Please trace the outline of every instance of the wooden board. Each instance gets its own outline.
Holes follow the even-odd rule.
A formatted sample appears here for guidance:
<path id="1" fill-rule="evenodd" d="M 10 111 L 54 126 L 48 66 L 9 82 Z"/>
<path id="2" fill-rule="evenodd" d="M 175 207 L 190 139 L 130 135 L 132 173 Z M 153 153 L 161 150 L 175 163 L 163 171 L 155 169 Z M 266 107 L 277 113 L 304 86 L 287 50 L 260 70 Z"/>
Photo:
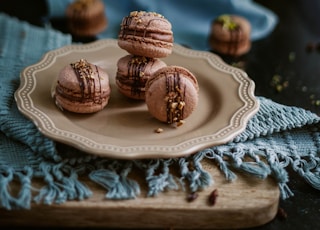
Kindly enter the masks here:
<path id="1" fill-rule="evenodd" d="M 146 197 L 146 191 L 142 189 L 142 193 L 138 198 L 131 200 L 114 201 L 105 199 L 105 190 L 89 181 L 85 182 L 90 186 L 94 194 L 91 198 L 81 201 L 70 201 L 61 205 L 37 205 L 33 204 L 31 210 L 9 210 L 0 209 L 0 226 L 76 227 L 99 227 L 122 228 L 158 228 L 191 229 L 227 229 L 252 227 L 262 225 L 272 220 L 277 213 L 280 193 L 277 185 L 272 178 L 262 180 L 238 173 L 238 179 L 233 182 L 227 182 L 219 170 L 214 166 L 204 162 L 204 168 L 212 174 L 215 183 L 210 187 L 198 193 L 198 198 L 189 203 L 186 199 L 188 192 L 184 191 L 170 191 L 159 194 L 157 197 Z M 218 193 L 215 205 L 209 205 L 208 200 L 209 194 L 216 188 Z"/>

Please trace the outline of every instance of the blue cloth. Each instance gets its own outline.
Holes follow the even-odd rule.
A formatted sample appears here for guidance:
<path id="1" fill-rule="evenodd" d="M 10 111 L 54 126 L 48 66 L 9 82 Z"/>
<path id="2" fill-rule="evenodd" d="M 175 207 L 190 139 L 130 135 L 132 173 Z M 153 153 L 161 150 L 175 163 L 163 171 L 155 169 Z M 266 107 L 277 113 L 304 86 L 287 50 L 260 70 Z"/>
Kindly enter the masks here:
<path id="1" fill-rule="evenodd" d="M 85 177 L 98 184 L 106 190 L 106 199 L 133 199 L 140 195 L 140 185 L 130 177 L 130 171 L 139 169 L 145 176 L 145 182 L 148 186 L 147 196 L 154 196 L 167 189 L 181 189 L 188 185 L 190 191 L 196 191 L 211 185 L 215 180 L 202 166 L 202 160 L 206 159 L 210 161 L 213 167 L 218 167 L 225 176 L 226 180 L 231 181 L 235 180 L 239 172 L 263 179 L 272 176 L 279 185 L 282 198 L 286 199 L 294 194 L 288 186 L 289 176 L 286 169 L 290 167 L 295 171 L 315 189 L 320 189 L 320 118 L 315 114 L 300 108 L 282 105 L 262 97 L 258 97 L 260 108 L 258 112 L 248 123 L 245 131 L 226 144 L 205 149 L 191 156 L 171 159 L 118 160 L 98 157 L 56 142 L 42 135 L 32 121 L 23 116 L 19 111 L 14 99 L 14 93 L 19 85 L 19 75 L 23 68 L 36 62 L 48 51 L 72 43 L 71 36 L 48 28 L 39 28 L 0 13 L 0 27 L 3 31 L 0 35 L 0 184 L 0 206 L 9 209 L 25 209 L 30 208 L 31 203 L 58 204 L 71 200 L 80 200 L 88 198 L 93 194 L 90 189 L 80 178 Z M 10 183 L 17 180 L 21 183 L 20 191 L 14 194 L 10 193 Z M 43 185 L 37 191 L 33 191 L 32 183 L 35 178 L 44 181 Z M 180 175 L 173 174 L 178 170 Z"/>
<path id="2" fill-rule="evenodd" d="M 181 0 L 163 0 L 159 1 L 153 0 L 148 1 L 144 0 L 133 0 L 129 1 L 125 0 L 104 0 L 106 8 L 106 15 L 109 22 L 109 26 L 105 31 L 98 35 L 98 38 L 117 38 L 120 24 L 123 17 L 128 15 L 130 11 L 139 10 L 152 11 L 157 12 L 163 15 L 172 23 L 175 43 L 186 45 L 194 49 L 205 50 L 209 50 L 208 37 L 212 20 L 222 14 L 235 14 L 240 15 L 246 18 L 250 21 L 252 27 L 251 40 L 254 41 L 262 38 L 268 35 L 274 28 L 278 22 L 278 18 L 274 13 L 251 0 L 191 0 L 187 1 Z M 49 11 L 49 17 L 65 17 L 65 9 L 73 0 L 47 0 Z"/>

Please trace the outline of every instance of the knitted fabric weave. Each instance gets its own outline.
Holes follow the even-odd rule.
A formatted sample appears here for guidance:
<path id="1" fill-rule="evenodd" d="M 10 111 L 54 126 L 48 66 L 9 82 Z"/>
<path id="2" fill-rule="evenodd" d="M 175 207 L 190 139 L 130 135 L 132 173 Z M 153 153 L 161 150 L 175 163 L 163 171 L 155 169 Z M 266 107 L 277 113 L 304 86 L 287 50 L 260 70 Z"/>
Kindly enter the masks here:
<path id="1" fill-rule="evenodd" d="M 256 115 L 249 120 L 245 131 L 227 144 L 205 149 L 191 156 L 171 159 L 119 160 L 98 157 L 55 142 L 41 134 L 32 122 L 26 118 L 18 111 L 14 98 L 14 93 L 19 84 L 19 75 L 23 68 L 38 61 L 45 52 L 71 43 L 71 37 L 50 29 L 41 29 L 0 14 L 0 27 L 3 31 L 0 35 L 0 114 L 0 206 L 8 209 L 29 208 L 32 202 L 48 204 L 65 202 L 69 200 L 80 200 L 90 197 L 92 193 L 89 187 L 82 182 L 79 176 L 86 177 L 105 188 L 107 199 L 132 199 L 140 194 L 140 185 L 135 181 L 131 179 L 129 173 L 135 169 L 143 170 L 148 188 L 148 196 L 154 196 L 167 189 L 178 189 L 188 185 L 191 191 L 196 191 L 212 184 L 214 180 L 210 174 L 202 168 L 202 160 L 206 158 L 223 172 L 227 180 L 231 181 L 236 179 L 237 173 L 245 173 L 263 179 L 271 175 L 278 182 L 283 200 L 293 194 L 287 184 L 289 180 L 286 168 L 290 167 L 316 189 L 320 189 L 320 128 L 319 124 L 320 118 L 315 114 L 300 108 L 282 105 L 262 97 L 258 97 L 260 108 Z M 19 194 L 11 194 L 9 186 L 12 181 L 18 181 L 21 185 Z M 34 179 L 41 179 L 45 184 L 37 190 L 31 185 Z M 178 167 L 180 174 L 178 178 L 173 173 Z M 193 164 L 192 170 L 188 165 Z"/>

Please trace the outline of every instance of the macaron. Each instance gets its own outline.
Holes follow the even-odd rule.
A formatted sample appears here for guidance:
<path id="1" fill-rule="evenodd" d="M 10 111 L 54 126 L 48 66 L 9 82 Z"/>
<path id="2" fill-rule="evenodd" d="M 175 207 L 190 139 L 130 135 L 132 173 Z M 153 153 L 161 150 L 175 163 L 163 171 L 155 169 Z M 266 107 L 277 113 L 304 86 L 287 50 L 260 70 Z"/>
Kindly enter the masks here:
<path id="1" fill-rule="evenodd" d="M 173 124 L 182 125 L 187 117 L 189 117 L 198 105 L 199 95 L 199 87 L 197 79 L 188 69 L 180 66 L 168 66 L 160 69 L 156 72 L 153 75 L 146 83 L 146 102 L 148 110 L 152 116 L 162 122 L 165 122 L 169 124 Z"/>
<path id="2" fill-rule="evenodd" d="M 107 28 L 108 22 L 105 11 L 105 6 L 102 0 L 77 0 L 68 5 L 66 12 L 67 25 L 70 33 L 73 35 L 81 37 L 87 37 L 94 36 L 103 31 Z"/>
<path id="3" fill-rule="evenodd" d="M 251 46 L 250 34 L 251 32 L 251 25 L 249 21 L 245 18 L 241 16 L 237 15 L 231 15 L 225 14 L 220 16 L 213 20 L 211 27 L 209 38 L 209 44 L 212 50 L 218 53 L 231 56 L 240 56 L 246 53 L 250 50 Z"/>
<path id="4" fill-rule="evenodd" d="M 138 11 L 133 11 L 127 16 L 123 18 L 121 23 L 120 30 L 118 36 L 118 43 L 119 47 L 125 50 L 131 54 L 136 55 L 155 58 L 160 58 L 168 56 L 172 53 L 173 43 L 174 40 L 173 35 L 171 23 L 162 15 L 158 13 L 154 12 Z"/>
<path id="5" fill-rule="evenodd" d="M 92 113 L 100 111 L 107 105 L 110 97 L 111 91 L 108 74 L 98 66 L 87 62 L 84 58 L 69 64 L 62 68 L 58 75 L 57 82 L 56 82 L 54 99 L 56 104 L 60 109 L 78 113 Z"/>
<path id="6" fill-rule="evenodd" d="M 159 69 L 166 66 L 166 63 L 161 60 L 156 58 L 152 58 L 141 56 L 130 55 L 126 55 L 118 60 L 117 64 L 116 83 L 118 89 L 121 93 L 127 97 L 134 99 L 141 100 L 145 100 L 145 85 L 148 79 Z"/>

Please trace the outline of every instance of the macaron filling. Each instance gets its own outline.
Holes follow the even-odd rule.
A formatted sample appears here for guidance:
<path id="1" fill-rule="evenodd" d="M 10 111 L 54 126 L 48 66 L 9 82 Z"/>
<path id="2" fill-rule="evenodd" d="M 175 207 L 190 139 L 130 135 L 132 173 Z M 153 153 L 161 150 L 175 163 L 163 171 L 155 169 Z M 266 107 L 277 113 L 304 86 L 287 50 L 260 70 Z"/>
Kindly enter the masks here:
<path id="1" fill-rule="evenodd" d="M 119 39 L 123 39 L 128 40 L 126 39 L 131 38 L 133 41 L 135 37 L 135 36 L 140 37 L 141 37 L 146 40 L 147 39 L 158 40 L 158 41 L 170 43 L 170 46 L 172 46 L 173 38 L 171 33 L 166 33 L 160 32 L 162 33 L 157 32 L 144 30 L 145 31 L 140 31 L 136 29 L 122 29 L 119 35 Z"/>

